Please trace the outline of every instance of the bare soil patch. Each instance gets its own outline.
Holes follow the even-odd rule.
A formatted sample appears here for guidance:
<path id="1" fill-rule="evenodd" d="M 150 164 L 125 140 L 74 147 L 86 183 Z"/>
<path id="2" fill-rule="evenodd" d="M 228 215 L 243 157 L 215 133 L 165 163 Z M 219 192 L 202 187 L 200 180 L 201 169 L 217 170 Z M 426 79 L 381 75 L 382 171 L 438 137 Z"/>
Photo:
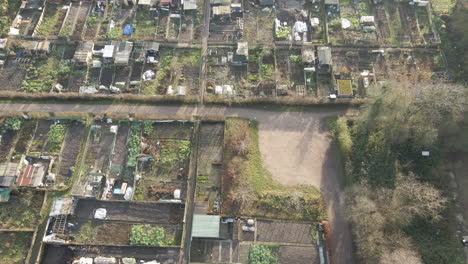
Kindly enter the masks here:
<path id="1" fill-rule="evenodd" d="M 313 247 L 305 247 L 285 246 L 280 246 L 278 254 L 279 257 L 278 262 L 280 264 L 292 264 L 290 263 L 299 264 L 311 264 L 320 263 L 318 257 L 317 248 Z"/>
<path id="2" fill-rule="evenodd" d="M 119 202 L 114 201 L 110 202 L 87 199 L 80 199 L 77 206 L 76 212 L 77 218 L 84 219 L 94 219 L 94 211 L 99 208 L 103 208 L 107 209 L 107 213 L 106 220 L 151 223 L 181 223 L 183 218 L 184 209 L 184 205 L 167 203 L 129 203 L 125 201 Z"/>
<path id="3" fill-rule="evenodd" d="M 284 222 L 261 220 L 257 220 L 256 226 L 257 230 L 257 241 L 272 242 L 292 243 L 303 244 L 311 244 L 314 242 L 311 233 L 311 224 L 298 223 L 290 222 Z"/>

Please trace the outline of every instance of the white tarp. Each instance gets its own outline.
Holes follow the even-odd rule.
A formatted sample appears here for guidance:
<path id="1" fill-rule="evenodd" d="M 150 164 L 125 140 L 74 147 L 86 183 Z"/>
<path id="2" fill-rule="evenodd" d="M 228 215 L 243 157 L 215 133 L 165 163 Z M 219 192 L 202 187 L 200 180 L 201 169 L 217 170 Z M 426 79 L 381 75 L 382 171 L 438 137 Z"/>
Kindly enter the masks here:
<path id="1" fill-rule="evenodd" d="M 215 94 L 218 95 L 222 94 L 223 92 L 223 88 L 220 86 L 215 86 Z"/>
<path id="2" fill-rule="evenodd" d="M 79 264 L 93 264 L 93 260 L 94 259 L 90 258 L 83 257 L 79 259 Z"/>
<path id="3" fill-rule="evenodd" d="M 186 94 L 186 87 L 184 86 L 177 86 L 176 89 L 176 95 L 181 96 L 185 96 Z"/>
<path id="4" fill-rule="evenodd" d="M 347 29 L 351 27 L 351 23 L 348 19 L 342 18 L 341 21 L 342 29 Z"/>
<path id="5" fill-rule="evenodd" d="M 105 45 L 104 48 L 103 53 L 103 57 L 106 58 L 112 58 L 114 55 L 114 47 L 115 49 L 114 45 Z"/>
<path id="6" fill-rule="evenodd" d="M 363 23 L 369 24 L 373 24 L 375 21 L 374 16 L 361 16 L 360 21 L 361 24 L 365 24 Z"/>
<path id="7" fill-rule="evenodd" d="M 320 22 L 319 18 L 315 17 L 310 19 L 311 27 L 315 27 L 314 28 L 319 26 Z"/>
<path id="8" fill-rule="evenodd" d="M 233 93 L 233 87 L 230 85 L 224 85 L 224 93 L 227 95 L 232 95 Z"/>
<path id="9" fill-rule="evenodd" d="M 132 197 L 133 191 L 133 187 L 128 187 L 124 196 L 125 201 L 126 200 L 130 200 Z"/>
<path id="10" fill-rule="evenodd" d="M 154 79 L 155 75 L 155 72 L 151 70 L 148 70 L 144 72 L 142 77 L 143 81 L 151 80 Z"/>
<path id="11" fill-rule="evenodd" d="M 117 264 L 117 262 L 116 258 L 110 257 L 96 257 L 94 260 L 94 264 Z"/>
<path id="12" fill-rule="evenodd" d="M 307 24 L 305 22 L 301 21 L 296 21 L 293 27 L 294 32 L 302 34 L 303 33 L 308 31 L 307 26 Z"/>
<path id="13" fill-rule="evenodd" d="M 132 258 L 123 258 L 122 260 L 123 264 L 136 264 L 136 259 Z"/>
<path id="14" fill-rule="evenodd" d="M 98 92 L 98 91 L 95 87 L 91 86 L 81 86 L 79 89 L 79 93 L 88 94 L 93 94 Z"/>
<path id="15" fill-rule="evenodd" d="M 100 208 L 96 209 L 94 216 L 95 219 L 99 219 L 101 220 L 105 219 L 107 214 L 107 210 L 104 208 Z"/>

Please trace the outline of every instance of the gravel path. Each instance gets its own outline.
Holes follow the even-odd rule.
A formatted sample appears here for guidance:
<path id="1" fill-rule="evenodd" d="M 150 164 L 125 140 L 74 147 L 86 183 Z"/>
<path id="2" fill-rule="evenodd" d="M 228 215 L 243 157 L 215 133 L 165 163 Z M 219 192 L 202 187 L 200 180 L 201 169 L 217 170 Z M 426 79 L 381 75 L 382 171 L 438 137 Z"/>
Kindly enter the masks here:
<path id="1" fill-rule="evenodd" d="M 106 113 L 129 113 L 142 114 L 156 118 L 184 119 L 199 116 L 219 117 L 228 116 L 244 117 L 257 120 L 260 124 L 259 129 L 260 148 L 265 166 L 279 183 L 291 185 L 302 184 L 313 185 L 321 190 L 327 203 L 329 219 L 332 227 L 332 252 L 335 264 L 354 264 L 350 228 L 345 218 L 342 193 L 338 179 L 338 166 L 335 161 L 331 144 L 331 137 L 328 130 L 326 118 L 344 113 L 343 111 L 317 112 L 280 112 L 251 109 L 218 107 L 193 107 L 159 106 L 104 105 L 50 104 L 14 104 L 6 103 L 0 105 L 0 112 L 83 112 Z"/>

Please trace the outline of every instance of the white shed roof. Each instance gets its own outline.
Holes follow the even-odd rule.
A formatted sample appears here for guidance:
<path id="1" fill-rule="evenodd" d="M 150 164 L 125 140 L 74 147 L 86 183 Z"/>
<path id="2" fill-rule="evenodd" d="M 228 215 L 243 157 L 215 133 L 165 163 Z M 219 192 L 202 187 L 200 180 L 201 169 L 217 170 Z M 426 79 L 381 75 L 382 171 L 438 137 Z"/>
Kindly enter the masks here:
<path id="1" fill-rule="evenodd" d="M 112 58 L 114 56 L 114 52 L 115 46 L 113 45 L 106 45 L 104 46 L 103 57 L 106 58 Z"/>
<path id="2" fill-rule="evenodd" d="M 193 218 L 192 231 L 192 237 L 211 238 L 219 238 L 220 234 L 220 216 L 218 215 L 206 215 L 194 214 Z"/>
<path id="3" fill-rule="evenodd" d="M 184 0 L 184 2 L 183 9 L 186 10 L 193 10 L 197 9 L 197 7 L 196 0 Z"/>

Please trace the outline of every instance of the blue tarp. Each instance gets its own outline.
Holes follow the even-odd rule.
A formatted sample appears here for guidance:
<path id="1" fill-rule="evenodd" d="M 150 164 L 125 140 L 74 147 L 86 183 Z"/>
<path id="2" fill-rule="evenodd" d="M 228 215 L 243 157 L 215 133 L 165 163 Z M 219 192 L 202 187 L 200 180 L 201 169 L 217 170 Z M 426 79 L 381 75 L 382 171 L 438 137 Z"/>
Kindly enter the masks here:
<path id="1" fill-rule="evenodd" d="M 132 25 L 128 24 L 127 23 L 124 27 L 123 32 L 124 35 L 131 35 L 133 33 L 133 29 Z"/>

